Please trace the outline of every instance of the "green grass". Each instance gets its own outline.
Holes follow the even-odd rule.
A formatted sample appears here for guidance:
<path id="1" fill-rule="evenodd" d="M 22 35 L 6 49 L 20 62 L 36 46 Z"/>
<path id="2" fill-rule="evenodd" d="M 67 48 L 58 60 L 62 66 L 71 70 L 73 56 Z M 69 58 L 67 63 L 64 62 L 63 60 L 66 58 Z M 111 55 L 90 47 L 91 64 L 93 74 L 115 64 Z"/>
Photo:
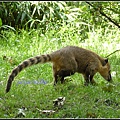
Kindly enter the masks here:
<path id="1" fill-rule="evenodd" d="M 92 30 L 88 33 L 88 38 L 82 41 L 82 34 L 75 33 L 70 29 L 65 26 L 61 26 L 57 32 L 53 28 L 51 31 L 47 31 L 45 35 L 41 34 L 40 30 L 31 30 L 28 32 L 22 29 L 20 33 L 15 33 L 11 31 L 4 31 L 3 34 L 4 38 L 1 38 L 0 43 L 0 104 L 0 118 L 14 118 L 17 114 L 19 108 L 26 108 L 25 113 L 26 114 L 25 118 L 87 118 L 91 117 L 96 118 L 120 118 L 120 72 L 119 74 L 120 68 L 120 53 L 118 52 L 114 54 L 109 57 L 109 61 L 111 64 L 111 68 L 112 74 L 115 73 L 113 76 L 114 86 L 111 86 L 110 90 L 106 87 L 111 85 L 103 79 L 98 73 L 95 76 L 95 81 L 99 84 L 95 86 L 90 85 L 85 87 L 83 84 L 84 80 L 81 74 L 77 73 L 67 78 L 73 80 L 67 82 L 64 84 L 57 83 L 59 84 L 55 87 L 53 87 L 52 65 L 50 63 L 42 64 L 35 65 L 25 69 L 17 76 L 13 82 L 11 89 L 9 93 L 5 94 L 5 90 L 7 79 L 11 72 L 14 67 L 24 60 L 30 57 L 43 54 L 49 53 L 56 50 L 68 45 L 74 45 L 92 50 L 104 58 L 106 56 L 115 50 L 120 48 L 120 32 L 118 29 L 108 30 L 110 29 L 103 30 L 102 28 L 98 29 Z M 58 109 L 53 107 L 53 100 L 60 96 L 66 97 L 65 103 L 62 107 Z M 55 113 L 51 115 L 43 114 L 37 109 L 44 110 L 55 110 Z M 35 82 L 36 79 L 39 83 L 41 79 L 45 80 L 47 83 L 46 85 L 38 83 Z M 10 58 L 12 57 L 11 61 L 7 59 L 3 61 L 3 56 Z"/>

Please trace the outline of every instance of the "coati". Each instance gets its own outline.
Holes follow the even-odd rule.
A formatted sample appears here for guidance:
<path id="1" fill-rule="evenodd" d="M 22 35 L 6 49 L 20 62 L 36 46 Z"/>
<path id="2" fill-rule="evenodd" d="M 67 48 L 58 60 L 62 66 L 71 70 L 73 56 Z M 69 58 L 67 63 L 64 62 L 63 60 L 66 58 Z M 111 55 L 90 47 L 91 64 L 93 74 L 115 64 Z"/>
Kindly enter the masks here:
<path id="1" fill-rule="evenodd" d="M 30 58 L 24 61 L 15 68 L 13 69 L 11 74 L 10 75 L 8 79 L 6 88 L 6 92 L 10 92 L 9 91 L 11 87 L 12 81 L 13 81 L 15 76 L 17 76 L 19 72 L 20 72 L 27 67 L 35 64 L 42 63 L 51 62 L 53 63 L 53 67 L 54 85 L 56 85 L 58 81 L 59 80 L 60 80 L 62 84 L 64 82 L 64 78 L 67 76 L 73 75 L 76 72 L 81 73 L 83 76 L 85 80 L 85 84 L 87 85 L 89 83 L 93 83 L 95 82 L 93 78 L 93 77 L 98 71 L 100 74 L 105 80 L 110 81 L 112 80 L 110 70 L 110 65 L 108 61 L 108 59 L 105 59 L 96 54 L 96 53 L 86 49 L 75 46 L 68 46 L 63 48 L 62 48 L 49 54 L 43 55 L 38 56 Z"/>

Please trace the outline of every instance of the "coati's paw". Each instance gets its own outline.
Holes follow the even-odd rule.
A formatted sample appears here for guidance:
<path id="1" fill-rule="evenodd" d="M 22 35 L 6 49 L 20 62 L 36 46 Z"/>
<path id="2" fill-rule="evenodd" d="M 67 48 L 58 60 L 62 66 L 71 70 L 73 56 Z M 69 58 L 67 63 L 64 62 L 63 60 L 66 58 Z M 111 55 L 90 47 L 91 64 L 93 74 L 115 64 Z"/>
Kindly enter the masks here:
<path id="1" fill-rule="evenodd" d="M 95 85 L 99 85 L 94 81 L 90 81 L 92 82 L 86 82 L 85 81 L 84 86 L 88 86 L 89 84 L 97 86 Z"/>

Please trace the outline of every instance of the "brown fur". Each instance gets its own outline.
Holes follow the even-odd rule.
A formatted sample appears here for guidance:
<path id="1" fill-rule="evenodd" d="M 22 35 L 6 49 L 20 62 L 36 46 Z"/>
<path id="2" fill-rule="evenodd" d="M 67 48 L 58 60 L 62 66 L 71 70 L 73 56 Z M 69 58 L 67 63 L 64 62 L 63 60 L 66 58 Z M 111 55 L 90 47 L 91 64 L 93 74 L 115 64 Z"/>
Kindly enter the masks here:
<path id="1" fill-rule="evenodd" d="M 110 66 L 108 59 L 105 59 L 101 57 L 95 53 L 89 50 L 86 50 L 86 49 L 74 46 L 68 46 L 61 49 L 51 53 L 52 54 L 43 55 L 34 57 L 24 61 L 15 68 L 13 70 L 11 74 L 8 79 L 6 90 L 6 92 L 9 92 L 12 82 L 13 81 L 15 76 L 17 76 L 17 74 L 25 68 L 32 65 L 40 63 L 52 62 L 53 64 L 53 68 L 54 84 L 55 86 L 58 81 L 59 80 L 60 80 L 62 84 L 64 81 L 64 77 L 72 75 L 76 72 L 83 74 L 85 81 L 86 86 L 89 83 L 94 83 L 93 76 L 98 72 L 100 73 L 102 77 L 108 81 L 111 81 Z"/>

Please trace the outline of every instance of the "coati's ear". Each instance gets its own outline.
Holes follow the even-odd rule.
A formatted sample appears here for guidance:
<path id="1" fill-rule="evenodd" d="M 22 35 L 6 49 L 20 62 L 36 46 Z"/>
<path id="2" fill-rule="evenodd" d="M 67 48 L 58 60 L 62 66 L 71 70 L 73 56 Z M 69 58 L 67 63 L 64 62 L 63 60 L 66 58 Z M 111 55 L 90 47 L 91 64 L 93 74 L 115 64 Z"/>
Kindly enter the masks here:
<path id="1" fill-rule="evenodd" d="M 108 63 L 108 58 L 105 58 L 105 62 Z"/>
<path id="2" fill-rule="evenodd" d="M 105 66 L 108 62 L 108 58 L 104 58 L 104 61 L 102 62 L 102 66 Z"/>

